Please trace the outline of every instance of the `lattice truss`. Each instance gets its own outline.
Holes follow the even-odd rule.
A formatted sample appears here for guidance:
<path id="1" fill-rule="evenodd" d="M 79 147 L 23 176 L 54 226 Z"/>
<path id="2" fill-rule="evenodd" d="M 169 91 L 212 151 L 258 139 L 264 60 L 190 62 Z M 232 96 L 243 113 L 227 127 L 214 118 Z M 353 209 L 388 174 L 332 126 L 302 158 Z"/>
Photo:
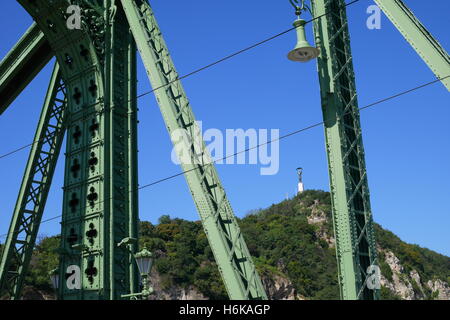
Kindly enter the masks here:
<path id="1" fill-rule="evenodd" d="M 333 80 L 335 91 L 338 96 L 339 103 L 338 116 L 341 133 L 341 139 L 343 154 L 342 160 L 344 164 L 347 195 L 347 204 L 352 227 L 352 249 L 358 269 L 356 273 L 358 286 L 358 299 L 366 288 L 367 273 L 368 266 L 376 263 L 376 254 L 372 215 L 371 210 L 364 151 L 355 83 L 348 27 L 348 22 L 345 11 L 340 9 L 344 5 L 344 1 L 328 1 L 326 7 L 331 14 L 328 19 L 329 25 L 331 56 L 333 63 Z"/>
<path id="2" fill-rule="evenodd" d="M 21 286 L 23 281 L 23 274 L 30 260 L 36 237 L 43 213 L 46 200 L 51 184 L 54 171 L 64 137 L 65 132 L 66 96 L 66 90 L 58 65 L 54 70 L 46 100 L 35 137 L 15 211 L 13 224 L 5 246 L 10 249 L 3 256 L 1 267 L 5 271 L 2 275 L 3 288 L 13 297 Z"/>

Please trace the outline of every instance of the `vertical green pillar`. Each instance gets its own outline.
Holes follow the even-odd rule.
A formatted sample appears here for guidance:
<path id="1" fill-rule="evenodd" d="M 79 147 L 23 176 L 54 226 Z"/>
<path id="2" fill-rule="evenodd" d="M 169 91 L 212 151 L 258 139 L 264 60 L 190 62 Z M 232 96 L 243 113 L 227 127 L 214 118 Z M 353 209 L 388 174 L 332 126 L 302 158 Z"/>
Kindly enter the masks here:
<path id="1" fill-rule="evenodd" d="M 74 86 L 69 104 L 69 132 L 67 143 L 62 230 L 60 295 L 62 299 L 120 299 L 121 295 L 136 289 L 137 280 L 134 263 L 128 251 L 116 246 L 125 237 L 137 237 L 137 200 L 136 83 L 136 48 L 122 9 L 114 5 L 114 1 L 105 0 L 103 5 L 95 8 L 84 7 L 85 18 L 88 23 L 90 34 L 96 44 L 96 53 L 99 63 L 81 71 L 79 86 Z"/>
<path id="2" fill-rule="evenodd" d="M 354 75 L 349 33 L 344 0 L 312 0 L 313 16 L 317 17 L 327 14 L 323 17 L 315 20 L 314 30 L 317 44 L 321 51 L 321 55 L 318 60 L 318 70 L 321 89 L 322 106 L 325 126 L 326 146 L 328 158 L 334 229 L 336 240 L 336 248 L 341 298 L 346 299 L 378 299 L 378 290 L 371 290 L 372 285 L 367 285 L 368 281 L 374 281 L 371 277 L 377 258 L 368 184 Z"/>

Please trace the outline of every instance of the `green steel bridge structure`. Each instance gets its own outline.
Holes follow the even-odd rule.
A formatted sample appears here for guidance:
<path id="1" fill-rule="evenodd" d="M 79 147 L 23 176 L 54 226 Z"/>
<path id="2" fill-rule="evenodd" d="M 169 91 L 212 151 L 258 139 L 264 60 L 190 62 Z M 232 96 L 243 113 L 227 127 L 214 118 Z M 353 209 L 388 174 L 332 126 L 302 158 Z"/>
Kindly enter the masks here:
<path id="1" fill-rule="evenodd" d="M 130 241 L 127 249 L 117 245 L 125 239 L 138 239 L 137 116 L 137 52 L 141 57 L 158 102 L 168 133 L 182 128 L 195 137 L 196 124 L 193 112 L 151 7 L 147 0 L 16 0 L 36 21 L 0 63 L 0 114 L 4 112 L 42 69 L 56 56 L 56 60 L 17 200 L 0 265 L 0 291 L 8 294 L 11 299 L 20 299 L 25 276 L 28 270 L 63 140 L 66 139 L 64 187 L 59 255 L 59 298 L 66 300 L 114 300 L 139 290 L 139 278 L 132 256 L 137 250 L 136 241 Z M 367 285 L 377 261 L 376 247 L 358 105 L 345 0 L 311 0 L 309 8 L 313 16 L 315 43 L 320 52 L 317 61 L 325 131 L 338 265 L 338 276 L 342 299 L 353 300 L 361 299 L 374 300 L 379 299 L 379 290 Z M 204 144 L 191 149 L 189 162 L 181 165 L 230 299 L 239 300 L 263 300 L 268 298 L 211 158 Z M 401 0 L 374 0 L 443 83 L 450 91 L 450 59 L 445 51 Z M 80 10 L 81 28 L 68 28 L 69 9 L 72 5 Z M 66 280 L 78 269 L 80 274 L 79 286 L 65 286 Z"/>

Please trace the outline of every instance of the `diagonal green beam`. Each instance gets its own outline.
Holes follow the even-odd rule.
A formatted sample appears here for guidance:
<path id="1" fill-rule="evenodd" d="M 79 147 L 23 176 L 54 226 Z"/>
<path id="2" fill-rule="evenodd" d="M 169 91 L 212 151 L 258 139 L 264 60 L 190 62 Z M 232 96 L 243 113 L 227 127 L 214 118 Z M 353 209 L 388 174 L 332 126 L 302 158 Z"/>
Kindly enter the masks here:
<path id="1" fill-rule="evenodd" d="M 65 87 L 62 81 L 59 65 L 55 64 L 54 69 L 34 140 L 35 142 L 32 147 L 16 204 L 0 264 L 0 292 L 6 291 L 11 299 L 20 300 L 22 286 L 29 267 L 39 228 L 43 214 L 64 136 L 65 130 L 64 124 L 66 109 Z"/>
<path id="2" fill-rule="evenodd" d="M 53 54 L 49 44 L 44 35 L 35 22 L 33 24 L 0 63 L 0 116 L 14 100 L 52 58 Z"/>
<path id="3" fill-rule="evenodd" d="M 207 236 L 230 298 L 234 300 L 259 299 L 268 299 L 249 252 L 213 163 L 203 141 L 199 141 L 198 145 L 194 142 L 189 151 L 189 161 L 183 162 L 182 167 L 192 195 L 202 221 L 203 227 Z M 193 113 L 166 45 L 151 8 L 146 0 L 122 0 L 121 2 L 128 19 L 129 24 L 156 95 L 166 126 L 174 142 L 177 146 L 175 135 L 180 132 L 187 132 L 189 137 L 195 140 L 198 135 L 198 129 Z M 180 159 L 184 158 L 185 149 L 179 152 Z"/>
<path id="4" fill-rule="evenodd" d="M 443 79 L 442 82 L 446 88 L 450 91 L 450 67 L 450 58 L 448 54 L 440 44 L 415 16 L 411 10 L 400 0 L 374 0 L 377 4 L 409 43 L 439 79 Z"/>

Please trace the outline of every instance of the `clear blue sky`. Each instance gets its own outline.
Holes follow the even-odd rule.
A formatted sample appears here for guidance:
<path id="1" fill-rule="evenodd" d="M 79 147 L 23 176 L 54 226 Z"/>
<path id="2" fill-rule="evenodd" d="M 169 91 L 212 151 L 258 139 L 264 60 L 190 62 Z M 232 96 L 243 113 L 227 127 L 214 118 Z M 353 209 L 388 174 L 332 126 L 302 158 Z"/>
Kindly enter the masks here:
<path id="1" fill-rule="evenodd" d="M 440 83 L 362 112 L 362 123 L 373 212 L 376 221 L 405 240 L 450 255 L 449 229 L 450 225 L 450 169 L 449 126 L 450 112 L 449 93 Z M 197 118 L 203 121 L 204 128 L 233 129 L 240 128 L 279 129 L 282 135 L 322 120 L 316 63 L 298 64 L 288 61 L 285 54 L 294 47 L 295 33 L 289 33 L 258 48 L 187 79 L 183 82 Z M 153 0 L 152 5 L 180 74 L 184 74 L 290 27 L 295 17 L 288 1 L 179 1 Z M 432 73 L 384 15 L 381 30 L 367 30 L 366 25 L 366 9 L 374 1 L 362 0 L 348 9 L 360 107 L 364 105 L 435 79 Z M 329 190 L 323 128 L 317 128 L 283 140 L 280 145 L 280 170 L 277 175 L 261 177 L 259 165 L 219 165 L 218 170 L 236 214 L 242 216 L 252 209 L 267 207 L 284 199 L 287 193 L 292 196 L 296 187 L 296 167 L 301 166 L 305 169 L 304 180 L 307 188 Z M 171 144 L 153 95 L 139 99 L 140 114 L 139 153 L 141 185 L 178 173 L 180 169 L 170 161 Z M 51 70 L 50 64 L 0 118 L 0 155 L 32 142 Z M 140 218 L 154 222 L 163 214 L 189 219 L 198 219 L 184 177 L 180 177 L 140 191 Z M 0 235 L 7 231 L 28 155 L 28 150 L 0 160 Z M 444 0 L 415 1 L 405 1 L 447 50 L 450 46 L 448 14 L 450 10 L 450 1 Z M 31 23 L 31 19 L 16 1 L 2 1 L 0 15 L 0 58 L 5 55 Z M 63 180 L 63 161 L 61 157 L 48 202 L 44 219 L 61 214 L 61 200 Z M 40 234 L 52 235 L 59 232 L 59 222 L 42 224 Z M 139 92 L 149 91 L 150 86 L 140 65 L 139 78 Z M 312 29 L 308 25 L 308 35 L 312 40 Z"/>

